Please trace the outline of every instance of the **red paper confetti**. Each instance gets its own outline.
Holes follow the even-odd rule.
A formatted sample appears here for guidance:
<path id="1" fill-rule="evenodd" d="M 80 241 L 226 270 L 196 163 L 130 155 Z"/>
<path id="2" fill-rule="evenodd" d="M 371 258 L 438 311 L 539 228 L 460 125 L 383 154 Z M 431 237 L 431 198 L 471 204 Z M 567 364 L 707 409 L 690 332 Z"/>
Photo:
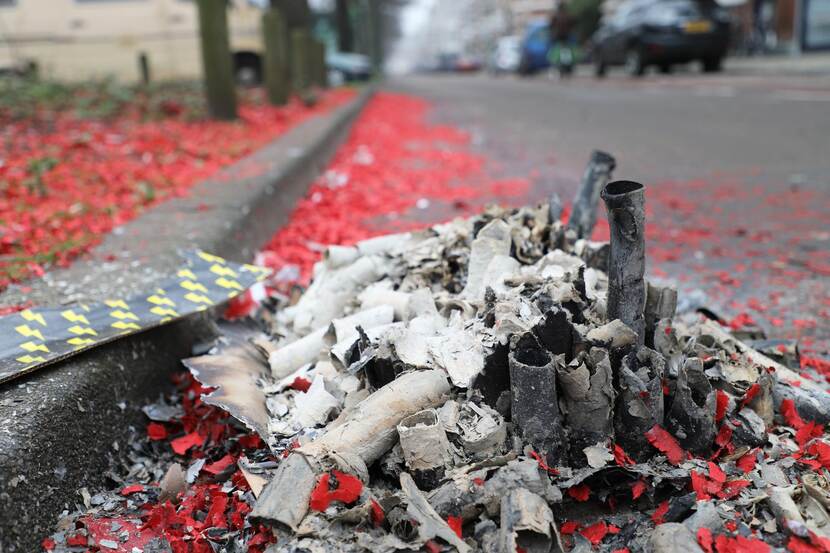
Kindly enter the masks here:
<path id="1" fill-rule="evenodd" d="M 690 472 L 691 487 L 696 494 L 697 500 L 701 501 L 717 497 L 721 499 L 729 499 L 735 497 L 743 489 L 751 483 L 746 480 L 735 480 L 727 481 L 727 476 L 719 466 L 713 462 L 709 462 L 709 467 L 708 476 L 694 470 Z"/>
<path id="2" fill-rule="evenodd" d="M 769 545 L 757 539 L 742 537 L 744 536 L 729 537 L 725 535 L 718 535 L 715 539 L 715 550 L 719 553 L 768 553 L 771 549 Z"/>
<path id="3" fill-rule="evenodd" d="M 136 484 L 123 487 L 120 492 L 121 495 L 126 496 L 136 493 L 145 491 L 145 487 L 140 484 Z"/>
<path id="4" fill-rule="evenodd" d="M 540 468 L 545 471 L 554 476 L 560 474 L 557 470 L 548 466 L 540 454 L 534 451 L 530 451 L 530 457 L 536 460 Z"/>
<path id="5" fill-rule="evenodd" d="M 579 531 L 593 546 L 599 545 L 609 532 L 609 529 L 607 525 L 604 521 L 600 521 L 582 529 Z"/>
<path id="6" fill-rule="evenodd" d="M 376 528 L 381 526 L 385 520 L 385 514 L 381 506 L 375 499 L 370 499 L 370 515 L 372 524 Z"/>
<path id="7" fill-rule="evenodd" d="M 567 489 L 567 494 L 575 500 L 580 502 L 584 502 L 588 500 L 591 492 L 590 488 L 587 485 L 583 484 L 582 485 L 574 486 Z"/>
<path id="8" fill-rule="evenodd" d="M 71 547 L 84 547 L 88 545 L 88 539 L 86 535 L 77 534 L 73 536 L 68 536 L 66 540 L 67 545 Z"/>
<path id="9" fill-rule="evenodd" d="M 206 437 L 201 435 L 196 431 L 195 431 L 175 439 L 171 441 L 171 447 L 173 448 L 174 452 L 180 455 L 184 455 L 190 448 L 196 447 L 200 447 L 205 443 Z"/>
<path id="10" fill-rule="evenodd" d="M 613 453 L 616 464 L 620 466 L 633 465 L 636 463 L 623 449 L 620 445 L 614 443 Z"/>
<path id="11" fill-rule="evenodd" d="M 636 500 L 638 498 L 648 489 L 648 485 L 644 480 L 640 479 L 632 484 L 631 488 L 632 492 L 632 499 Z"/>
<path id="12" fill-rule="evenodd" d="M 654 425 L 645 435 L 651 445 L 663 453 L 671 464 L 678 465 L 684 461 L 687 457 L 687 453 L 679 444 L 673 436 L 659 425 Z"/>
<path id="13" fill-rule="evenodd" d="M 830 538 L 821 537 L 808 529 L 806 537 L 791 536 L 787 544 L 788 551 L 795 553 L 827 553 L 830 549 Z"/>
<path id="14" fill-rule="evenodd" d="M 746 474 L 750 472 L 755 468 L 757 457 L 758 448 L 756 448 L 751 450 L 742 456 L 736 461 L 736 465 L 740 470 Z"/>
<path id="15" fill-rule="evenodd" d="M 800 428 L 805 424 L 798 412 L 792 399 L 784 399 L 781 403 L 779 410 L 781 414 L 784 418 L 788 425 L 796 429 Z"/>
<path id="16" fill-rule="evenodd" d="M 785 399 L 781 401 L 780 411 L 789 426 L 793 427 L 796 431 L 795 441 L 802 447 L 807 444 L 811 439 L 823 436 L 824 432 L 824 426 L 811 421 L 803 421 L 798 412 L 792 399 Z"/>
<path id="17" fill-rule="evenodd" d="M 714 553 L 714 541 L 712 533 L 710 529 L 705 527 L 698 528 L 697 539 L 698 543 L 703 550 L 707 553 Z"/>
<path id="18" fill-rule="evenodd" d="M 453 516 L 447 516 L 447 524 L 454 532 L 459 538 L 462 538 L 462 524 L 463 522 L 461 517 Z"/>
<path id="19" fill-rule="evenodd" d="M 147 435 L 149 440 L 156 441 L 163 440 L 167 438 L 168 434 L 167 430 L 165 426 L 159 423 L 152 422 L 147 425 Z"/>
<path id="20" fill-rule="evenodd" d="M 447 207 L 451 213 L 442 215 L 442 219 L 471 212 L 488 201 L 520 202 L 528 183 L 522 179 L 494 180 L 484 172 L 484 159 L 469 150 L 470 136 L 455 128 L 427 123 L 428 102 L 409 96 L 383 92 L 375 95 L 353 127 L 348 140 L 335 156 L 326 173 L 311 186 L 306 196 L 297 203 L 287 223 L 274 236 L 258 258 L 257 263 L 274 269 L 276 276 L 269 281 L 270 287 L 287 292 L 296 281 L 307 284 L 314 263 L 320 258 L 320 251 L 309 249 L 308 244 L 352 244 L 359 240 L 391 232 L 418 229 L 430 224 L 428 212 L 410 221 L 399 216 L 416 208 L 422 201 Z M 291 268 L 299 273 L 299 278 L 280 278 L 280 269 Z"/>
<path id="21" fill-rule="evenodd" d="M 725 392 L 721 390 L 717 390 L 716 395 L 717 402 L 716 405 L 716 413 L 715 418 L 716 422 L 720 422 L 724 418 L 729 402 L 729 395 Z"/>
<path id="22" fill-rule="evenodd" d="M 233 320 L 238 319 L 250 315 L 254 312 L 258 305 L 257 301 L 253 297 L 252 291 L 249 289 L 241 294 L 231 299 L 223 315 L 224 319 Z"/>
<path id="23" fill-rule="evenodd" d="M 234 457 L 230 454 L 226 454 L 226 455 L 214 463 L 206 464 L 202 470 L 208 474 L 217 475 L 223 472 L 229 467 L 235 463 Z"/>
<path id="24" fill-rule="evenodd" d="M 308 380 L 302 377 L 297 376 L 292 382 L 289 387 L 298 391 L 303 392 L 307 392 L 310 387 L 312 383 Z"/>
<path id="25" fill-rule="evenodd" d="M 667 499 L 661 503 L 654 512 L 651 517 L 652 521 L 657 525 L 662 524 L 665 522 L 664 518 L 669 508 L 669 503 Z"/>
<path id="26" fill-rule="evenodd" d="M 87 530 L 89 542 L 98 545 L 104 540 L 113 541 L 119 545 L 119 551 L 130 552 L 134 548 L 143 549 L 149 541 L 158 536 L 157 532 L 152 529 L 145 528 L 135 521 L 120 517 L 110 518 L 100 518 L 84 517 L 79 520 Z"/>
<path id="27" fill-rule="evenodd" d="M 741 408 L 745 406 L 753 400 L 761 391 L 761 386 L 757 383 L 753 383 L 744 395 L 740 405 Z"/>
<path id="28" fill-rule="evenodd" d="M 49 120 L 46 126 L 37 119 L 12 119 L 0 112 L 0 126 L 4 139 L 0 148 L 0 182 L 4 183 L 0 203 L 0 221 L 6 221 L 0 241 L 0 292 L 11 282 L 41 275 L 49 265 L 65 266 L 99 242 L 106 233 L 134 218 L 147 209 L 169 199 L 185 195 L 192 186 L 272 140 L 309 118 L 329 111 L 354 97 L 354 90 L 342 89 L 322 93 L 314 106 L 308 108 L 297 99 L 282 107 L 274 107 L 263 101 L 242 103 L 239 110 L 239 120 L 234 122 L 190 121 L 175 110 L 165 112 L 166 117 L 159 120 L 144 120 L 138 105 L 107 121 L 81 119 L 68 112 L 52 112 L 41 114 Z M 251 166 L 248 170 L 261 172 L 265 169 Z"/>
<path id="29" fill-rule="evenodd" d="M 326 510 L 333 501 L 341 502 L 348 505 L 354 503 L 360 496 L 363 486 L 362 482 L 357 477 L 335 470 L 330 473 L 326 473 L 321 476 L 316 486 L 312 492 L 309 505 L 311 509 L 322 512 Z M 334 489 L 330 489 L 332 474 L 337 481 L 338 487 Z"/>

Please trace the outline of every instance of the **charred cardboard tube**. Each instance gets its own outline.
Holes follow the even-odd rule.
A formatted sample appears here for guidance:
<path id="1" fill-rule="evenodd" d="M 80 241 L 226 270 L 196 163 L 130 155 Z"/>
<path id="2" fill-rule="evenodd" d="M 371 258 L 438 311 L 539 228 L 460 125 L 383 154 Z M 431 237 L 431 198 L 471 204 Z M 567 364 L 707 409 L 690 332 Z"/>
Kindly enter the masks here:
<path id="1" fill-rule="evenodd" d="M 435 409 L 427 409 L 404 418 L 397 426 L 397 430 L 404 459 L 407 466 L 410 470 L 419 488 L 430 490 L 434 488 L 444 476 L 446 466 L 450 464 L 452 458 L 449 441 Z"/>
<path id="2" fill-rule="evenodd" d="M 529 553 L 546 553 L 559 550 L 558 546 L 554 548 L 555 539 L 553 514 L 546 501 L 541 497 L 523 488 L 516 488 L 503 497 L 501 503 L 500 523 L 501 533 L 501 551 L 507 552 L 522 551 Z"/>
<path id="3" fill-rule="evenodd" d="M 445 371 L 437 369 L 406 373 L 374 392 L 354 408 L 346 420 L 334 425 L 324 434 L 312 442 L 296 450 L 302 454 L 318 457 L 330 452 L 357 454 L 368 466 L 393 446 L 397 438 L 397 426 L 402 419 L 424 409 L 437 406 L 443 403 L 450 390 L 450 385 Z"/>
<path id="4" fill-rule="evenodd" d="M 646 300 L 644 310 L 644 315 L 646 327 L 646 344 L 653 348 L 654 338 L 654 332 L 658 322 L 664 319 L 672 319 L 675 314 L 677 303 L 677 293 L 676 289 L 669 287 L 660 287 L 646 281 Z"/>
<path id="5" fill-rule="evenodd" d="M 450 385 L 445 372 L 440 370 L 428 370 L 404 374 L 392 382 L 381 388 L 362 401 L 340 422 L 332 423 L 326 432 L 313 441 L 297 449 L 283 461 L 271 481 L 267 484 L 252 513 L 255 520 L 282 525 L 296 530 L 309 510 L 308 501 L 322 467 L 322 462 L 327 458 L 341 458 L 356 464 L 370 465 L 393 446 L 397 438 L 396 427 L 402 419 L 421 410 L 439 405 L 444 402 L 450 390 Z"/>
<path id="6" fill-rule="evenodd" d="M 655 424 L 662 424 L 664 413 L 664 399 L 662 381 L 666 363 L 660 353 L 645 347 L 640 347 L 639 350 L 631 352 L 623 358 L 619 372 L 618 391 L 614 414 L 615 440 L 631 457 L 638 461 L 646 460 L 654 452 L 645 435 Z"/>
<path id="7" fill-rule="evenodd" d="M 610 229 L 610 253 L 608 275 L 609 283 L 607 313 L 607 320 L 620 319 L 638 334 L 638 344 L 643 345 L 645 337 L 645 322 L 644 315 L 646 292 L 644 277 L 645 269 L 645 188 L 642 184 L 631 181 L 613 181 L 602 190 L 602 197 L 606 204 Z"/>
<path id="8" fill-rule="evenodd" d="M 308 511 L 311 494 L 316 484 L 318 474 L 315 466 L 305 456 L 293 454 L 281 461 L 271 481 L 264 487 L 250 516 L 252 520 L 284 526 L 296 531 Z"/>
<path id="9" fill-rule="evenodd" d="M 269 356 L 269 363 L 273 377 L 278 380 L 291 374 L 301 367 L 316 360 L 326 346 L 325 336 L 328 328 L 321 328 L 301 338 L 271 352 Z"/>
<path id="10" fill-rule="evenodd" d="M 342 316 L 344 308 L 359 290 L 380 278 L 385 270 L 385 260 L 378 256 L 364 255 L 352 263 L 333 270 L 326 270 L 316 277 L 296 306 L 296 315 L 293 322 L 295 332 L 300 335 L 328 325 L 333 320 Z"/>
<path id="11" fill-rule="evenodd" d="M 511 389 L 511 418 L 524 442 L 546 458 L 546 462 L 552 466 L 561 466 L 566 460 L 565 436 L 558 405 L 555 362 L 551 355 L 541 346 L 533 333 L 529 332 L 519 337 L 514 337 L 509 356 L 510 385 Z"/>
<path id="12" fill-rule="evenodd" d="M 560 406 L 568 432 L 569 457 L 571 466 L 587 466 L 587 459 L 583 449 L 601 443 L 607 442 L 613 435 L 613 420 L 612 415 L 615 396 L 612 379 L 612 369 L 607 353 L 602 349 L 596 347 L 591 349 L 588 359 L 576 360 L 567 365 L 558 367 L 557 379 L 560 390 Z"/>
<path id="13" fill-rule="evenodd" d="M 395 320 L 400 321 L 405 321 L 409 319 L 411 294 L 375 285 L 368 287 L 359 294 L 358 298 L 362 309 L 366 309 L 384 305 L 392 306 L 394 310 Z"/>
<path id="14" fill-rule="evenodd" d="M 568 221 L 568 228 L 574 230 L 577 239 L 590 238 L 595 225 L 597 208 L 601 192 L 609 181 L 616 164 L 614 157 L 604 151 L 594 150 L 582 178 L 581 183 L 574 200 L 572 212 Z"/>
<path id="15" fill-rule="evenodd" d="M 573 338 L 574 330 L 567 310 L 558 306 L 554 306 L 544 311 L 544 318 L 532 329 L 541 344 L 551 353 L 555 355 L 564 355 L 567 362 L 572 358 L 573 346 Z"/>
<path id="16" fill-rule="evenodd" d="M 323 252 L 323 259 L 328 269 L 336 269 L 350 264 L 357 260 L 360 255 L 360 253 L 356 247 L 352 246 L 331 245 Z"/>
<path id="17" fill-rule="evenodd" d="M 374 308 L 361 311 L 350 316 L 334 320 L 324 328 L 320 328 L 301 338 L 271 352 L 268 360 L 274 378 L 278 380 L 290 375 L 304 365 L 316 361 L 325 348 L 340 339 L 344 339 L 351 335 L 357 336 L 356 327 L 369 328 L 391 323 L 393 318 L 393 308 L 389 306 L 379 306 Z"/>
<path id="18" fill-rule="evenodd" d="M 709 453 L 717 432 L 715 424 L 716 394 L 703 371 L 703 362 L 697 358 L 688 358 L 678 370 L 678 375 L 672 402 L 666 413 L 666 427 L 678 440 L 684 448 L 698 455 L 704 455 Z"/>
<path id="19" fill-rule="evenodd" d="M 477 405 L 471 401 L 463 405 L 459 413 L 459 419 L 457 423 L 458 441 L 466 454 L 475 460 L 494 457 L 505 443 L 507 437 L 505 421 L 501 415 L 494 409 L 485 404 Z"/>
<path id="20" fill-rule="evenodd" d="M 494 219 L 484 226 L 473 241 L 471 245 L 468 265 L 467 280 L 465 287 L 461 294 L 462 298 L 468 299 L 479 300 L 483 297 L 487 283 L 485 281 L 485 274 L 490 263 L 496 255 L 509 256 L 512 243 L 510 227 L 506 222 L 500 219 Z"/>
<path id="21" fill-rule="evenodd" d="M 561 502 L 562 496 L 561 491 L 551 482 L 547 472 L 541 470 L 535 460 L 528 458 L 511 460 L 486 476 L 487 472 L 472 471 L 462 475 L 454 474 L 428 495 L 429 502 L 442 517 L 452 516 L 460 516 L 467 522 L 474 520 L 484 511 L 491 517 L 497 516 L 500 511 L 501 501 L 505 494 L 514 489 L 525 489 L 544 498 L 550 504 Z M 484 481 L 483 485 L 475 485 L 474 480 L 480 476 Z"/>
<path id="22" fill-rule="evenodd" d="M 356 340 L 359 335 L 357 327 L 363 328 L 364 330 L 387 325 L 393 322 L 394 316 L 394 310 L 392 306 L 388 305 L 379 305 L 358 312 L 346 317 L 333 320 L 325 337 L 328 345 L 333 345 L 339 342 L 353 338 Z"/>
<path id="23" fill-rule="evenodd" d="M 418 488 L 413 479 L 408 473 L 402 472 L 400 476 L 401 489 L 407 503 L 407 514 L 418 523 L 417 528 L 420 538 L 424 542 L 436 537 L 440 538 L 456 548 L 459 553 L 469 553 L 471 549 L 449 526 L 445 520 L 441 518 Z"/>
<path id="24" fill-rule="evenodd" d="M 393 251 L 410 243 L 418 240 L 418 235 L 408 232 L 403 233 L 382 235 L 357 242 L 356 247 L 361 255 L 386 255 Z"/>

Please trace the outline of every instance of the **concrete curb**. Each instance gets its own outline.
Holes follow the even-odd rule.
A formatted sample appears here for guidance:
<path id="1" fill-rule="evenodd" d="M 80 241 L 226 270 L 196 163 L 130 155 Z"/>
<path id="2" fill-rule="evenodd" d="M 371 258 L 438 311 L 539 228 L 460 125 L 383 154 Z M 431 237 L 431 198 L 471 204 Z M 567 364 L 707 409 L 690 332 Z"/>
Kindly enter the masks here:
<path id="1" fill-rule="evenodd" d="M 170 386 L 169 375 L 180 368 L 180 359 L 191 354 L 193 346 L 213 336 L 212 316 L 208 313 L 118 340 L 0 387 L 0 552 L 39 552 L 41 539 L 53 531 L 58 515 L 81 501 L 76 491 L 84 486 L 92 491 L 103 486 L 113 458 L 123 458 L 130 434 L 142 431 L 146 421 L 140 407 Z M 28 300 L 41 305 L 55 305 L 75 301 L 103 299 L 149 289 L 181 264 L 178 249 L 197 247 L 236 261 L 250 261 L 253 255 L 286 220 L 293 206 L 328 162 L 372 94 L 370 87 L 347 105 L 307 121 L 269 145 L 192 189 L 188 197 L 165 202 L 107 237 L 90 258 L 33 283 L 30 292 L 17 287 L 1 295 L 0 303 L 10 304 Z"/>

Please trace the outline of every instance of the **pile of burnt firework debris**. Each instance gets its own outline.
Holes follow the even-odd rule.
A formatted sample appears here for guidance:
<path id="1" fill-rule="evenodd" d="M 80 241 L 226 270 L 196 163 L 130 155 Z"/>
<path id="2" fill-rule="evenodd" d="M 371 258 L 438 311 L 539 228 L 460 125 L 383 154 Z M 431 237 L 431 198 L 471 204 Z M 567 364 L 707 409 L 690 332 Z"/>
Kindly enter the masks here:
<path id="1" fill-rule="evenodd" d="M 596 152 L 567 223 L 560 222 L 562 206 L 555 198 L 547 205 L 517 209 L 492 208 L 475 217 L 436 226 L 422 232 L 385 236 L 326 250 L 306 291 L 270 301 L 251 323 L 223 324 L 224 336 L 210 353 L 184 362 L 201 385 L 215 390 L 202 401 L 220 407 L 259 435 L 265 444 L 257 462 L 243 457 L 236 461 L 250 483 L 248 527 L 273 530 L 269 552 L 401 551 L 518 552 L 581 551 L 725 552 L 774 550 L 827 551 L 830 543 L 830 444 L 822 426 L 830 420 L 830 396 L 817 379 L 798 372 L 798 350 L 793 344 L 750 341 L 758 336 L 733 335 L 698 313 L 675 314 L 677 292 L 645 281 L 644 186 L 627 180 L 608 183 L 614 159 Z M 611 244 L 588 241 L 600 195 L 607 207 Z"/>

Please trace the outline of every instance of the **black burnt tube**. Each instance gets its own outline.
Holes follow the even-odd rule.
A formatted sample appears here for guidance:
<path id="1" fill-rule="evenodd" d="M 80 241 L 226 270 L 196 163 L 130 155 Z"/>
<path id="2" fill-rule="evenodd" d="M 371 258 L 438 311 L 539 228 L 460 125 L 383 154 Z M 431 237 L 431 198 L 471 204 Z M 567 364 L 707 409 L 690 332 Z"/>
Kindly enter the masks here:
<path id="1" fill-rule="evenodd" d="M 654 453 L 645 434 L 656 424 L 662 425 L 664 417 L 664 399 L 662 383 L 665 370 L 665 361 L 662 355 L 655 351 L 642 346 L 636 351 L 631 351 L 623 358 L 618 375 L 618 389 L 614 414 L 615 441 L 633 458 L 639 462 L 648 459 Z"/>
<path id="2" fill-rule="evenodd" d="M 589 239 L 595 225 L 597 208 L 601 192 L 609 181 L 616 164 L 614 157 L 604 151 L 594 150 L 582 178 L 581 183 L 574 200 L 571 214 L 568 221 L 568 228 L 574 230 L 577 238 L 584 238 Z"/>
<path id="3" fill-rule="evenodd" d="M 511 399 L 511 417 L 515 427 L 525 444 L 529 444 L 534 450 L 545 458 L 547 464 L 551 466 L 559 466 L 565 463 L 567 455 L 564 432 L 557 397 L 555 361 L 549 352 L 541 346 L 533 333 L 529 332 L 519 337 L 514 337 L 509 356 Z"/>
<path id="4" fill-rule="evenodd" d="M 645 325 L 644 312 L 646 297 L 646 290 L 644 278 L 645 266 L 645 186 L 634 181 L 616 181 L 608 184 L 603 190 L 602 197 L 606 204 L 610 229 L 609 282 L 607 313 L 608 320 L 619 319 L 638 334 L 638 344 L 643 345 L 645 336 Z"/>

